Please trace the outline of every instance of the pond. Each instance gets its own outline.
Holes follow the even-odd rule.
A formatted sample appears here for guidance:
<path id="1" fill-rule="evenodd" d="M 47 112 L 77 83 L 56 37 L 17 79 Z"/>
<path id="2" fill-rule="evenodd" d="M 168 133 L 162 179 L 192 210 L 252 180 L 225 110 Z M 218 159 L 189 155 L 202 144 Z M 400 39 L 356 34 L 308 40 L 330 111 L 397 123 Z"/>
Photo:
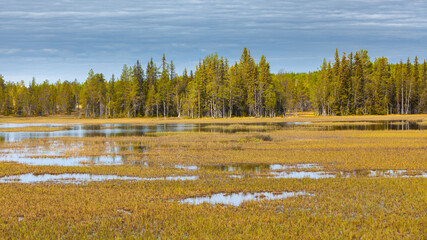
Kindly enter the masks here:
<path id="1" fill-rule="evenodd" d="M 163 132 L 180 132 L 184 131 L 201 132 L 220 132 L 224 133 L 245 132 L 260 132 L 279 129 L 292 129 L 299 128 L 304 129 L 333 131 L 334 130 L 416 130 L 427 129 L 427 126 L 420 125 L 416 122 L 406 121 L 374 121 L 368 122 L 364 121 L 363 123 L 359 124 L 344 122 L 336 122 L 333 126 L 313 125 L 309 122 L 288 122 L 266 123 L 259 123 L 251 124 L 247 123 L 239 124 L 195 124 L 185 123 L 167 124 L 147 125 L 125 124 L 107 124 L 87 125 L 77 124 L 67 125 L 68 128 L 56 131 L 44 132 L 0 132 L 0 138 L 6 142 L 19 141 L 23 139 L 34 138 L 72 137 L 109 137 L 132 136 L 143 136 L 148 133 Z M 54 127 L 65 126 L 65 124 L 44 124 L 36 123 L 32 124 L 28 123 L 23 124 L 17 123 L 0 124 L 0 129 L 32 127 Z"/>
<path id="2" fill-rule="evenodd" d="M 99 124 L 95 125 L 71 124 L 27 123 L 8 123 L 0 124 L 0 129 L 13 129 L 17 128 L 28 129 L 35 127 L 59 128 L 57 131 L 28 132 L 28 131 L 0 132 L 0 139 L 5 144 L 9 142 L 17 142 L 27 139 L 45 138 L 74 137 L 80 138 L 87 137 L 98 137 L 143 136 L 150 133 L 163 132 L 195 131 L 200 132 L 219 132 L 224 133 L 269 131 L 273 129 L 290 129 L 325 130 L 329 131 L 342 130 L 401 130 L 426 129 L 427 127 L 420 125 L 416 122 L 400 121 L 365 121 L 360 123 L 354 122 L 336 122 L 330 126 L 324 126 L 320 123 L 313 124 L 309 122 L 289 122 L 244 124 L 195 124 L 183 123 L 148 125 L 126 124 Z M 144 157 L 139 154 L 147 151 L 146 146 L 114 146 L 106 144 L 105 150 L 98 151 L 97 156 L 80 156 L 63 154 L 61 151 L 76 149 L 76 151 L 83 146 L 79 145 L 56 146 L 53 142 L 46 148 L 38 148 L 34 149 L 24 148 L 19 150 L 8 148 L 0 149 L 0 161 L 16 162 L 31 165 L 83 166 L 88 164 L 99 165 L 117 165 L 127 163 L 132 163 L 145 166 Z M 319 169 L 320 167 L 314 164 L 298 164 L 294 166 L 275 164 L 271 165 L 263 164 L 237 164 L 233 165 L 212 165 L 192 166 L 176 165 L 175 168 L 179 169 L 190 170 L 233 171 L 253 172 L 258 173 L 268 171 L 294 169 Z M 281 173 L 272 173 L 279 177 L 289 177 L 291 174 Z M 321 178 L 329 175 L 315 175 L 310 176 Z M 129 160 L 135 155 L 136 161 Z M 297 172 L 291 175 L 297 177 Z M 306 172 L 304 176 L 309 176 Z M 126 154 L 121 154 L 126 151 Z"/>
<path id="3" fill-rule="evenodd" d="M 69 125 L 61 124 L 21 123 L 10 123 L 0 124 L 0 129 L 39 127 L 46 127 L 50 128 L 63 126 L 67 126 L 67 129 L 60 129 L 57 131 L 44 131 L 37 132 L 33 131 L 5 132 L 0 132 L 0 137 L 3 141 L 8 142 L 19 141 L 23 139 L 40 138 L 67 137 L 109 137 L 132 136 L 143 136 L 148 133 L 165 132 L 180 132 L 184 131 L 201 132 L 221 132 L 225 133 L 244 132 L 258 132 L 267 130 L 263 127 L 284 128 L 292 128 L 298 125 L 305 124 L 306 122 L 284 122 L 280 123 L 267 123 L 245 124 L 190 124 L 186 123 L 166 124 L 148 125 L 126 124 L 101 124 L 91 125 L 75 124 Z"/>
<path id="4" fill-rule="evenodd" d="M 244 163 L 240 164 L 234 164 L 226 165 L 228 164 L 205 165 L 198 166 L 194 165 L 174 165 L 175 169 L 196 170 L 201 169 L 208 170 L 213 171 L 211 170 L 232 172 L 236 171 L 251 172 L 261 173 L 262 171 L 275 170 L 299 169 L 321 169 L 320 165 L 313 163 L 288 164 L 259 164 Z"/>
<path id="5" fill-rule="evenodd" d="M 20 146 L 21 145 L 0 149 L 0 161 L 14 162 L 28 165 L 69 166 L 100 165 L 118 165 L 126 163 L 138 163 L 147 166 L 147 162 L 141 161 L 141 155 L 147 151 L 146 146 L 139 145 L 135 145 L 135 143 L 124 143 L 118 144 L 114 142 L 105 142 L 98 146 L 102 155 L 97 155 L 79 156 L 78 151 L 83 148 L 90 149 L 91 146 L 84 146 L 88 143 L 76 141 L 70 143 L 66 143 L 56 140 L 52 141 L 48 140 L 46 144 L 36 145 L 32 143 L 28 143 L 28 145 Z M 139 161 L 133 161 L 132 159 L 135 159 Z M 89 154 L 93 154 L 93 152 L 89 152 Z"/>
<path id="6" fill-rule="evenodd" d="M 184 204 L 190 204 L 197 205 L 205 203 L 208 203 L 213 205 L 218 204 L 222 204 L 234 206 L 240 206 L 243 202 L 248 201 L 252 201 L 257 200 L 255 201 L 268 200 L 276 200 L 303 195 L 308 196 L 315 196 L 311 194 L 300 191 L 298 192 L 277 192 L 279 193 L 267 192 L 243 193 L 242 192 L 236 193 L 219 193 L 208 196 L 192 197 L 180 200 L 179 199 L 179 203 Z"/>
<path id="7" fill-rule="evenodd" d="M 143 179 L 136 177 L 131 177 L 112 175 L 103 175 L 81 174 L 76 173 L 70 174 L 60 174 L 56 175 L 48 174 L 35 175 L 31 173 L 28 174 L 8 176 L 0 178 L 0 183 L 14 183 L 12 182 L 21 183 L 41 183 L 46 182 L 70 184 L 68 183 L 76 184 L 80 184 L 85 182 L 94 181 L 119 180 L 132 180 L 134 181 Z"/>
<path id="8" fill-rule="evenodd" d="M 427 130 L 427 126 L 418 124 L 416 121 L 398 120 L 389 120 L 387 121 L 364 121 L 359 124 L 358 122 L 347 122 L 343 121 L 339 122 L 331 122 L 334 124 L 330 125 L 326 124 L 322 126 L 322 123 L 317 123 L 318 130 L 326 131 L 349 130 L 365 130 L 370 131 L 393 130 Z"/>
<path id="9" fill-rule="evenodd" d="M 0 179 L 0 183 L 27 183 L 25 184 L 34 183 L 43 183 L 47 182 L 52 183 L 75 184 L 81 184 L 86 182 L 97 181 L 117 180 L 130 181 L 160 181 L 164 180 L 169 181 L 178 181 L 195 180 L 199 177 L 195 176 L 174 176 L 158 177 L 148 178 L 134 177 L 111 175 L 104 175 L 84 174 L 76 173 L 56 174 L 58 175 L 50 174 L 45 174 L 35 175 L 31 173 L 27 173 L 29 174 L 16 175 L 1 177 Z"/>

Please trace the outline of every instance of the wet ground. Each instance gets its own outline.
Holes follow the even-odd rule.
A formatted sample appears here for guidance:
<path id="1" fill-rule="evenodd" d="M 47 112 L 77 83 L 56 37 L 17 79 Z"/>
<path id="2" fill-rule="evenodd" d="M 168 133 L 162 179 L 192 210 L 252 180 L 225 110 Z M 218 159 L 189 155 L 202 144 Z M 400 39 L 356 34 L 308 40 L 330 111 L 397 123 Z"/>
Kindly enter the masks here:
<path id="1" fill-rule="evenodd" d="M 414 122 L 404 121 L 366 121 L 360 124 L 354 123 L 342 122 L 329 125 L 318 124 L 314 126 L 307 122 L 260 123 L 254 124 L 167 124 L 149 125 L 115 124 L 84 125 L 78 124 L 69 125 L 61 124 L 1 124 L 0 128 L 57 127 L 67 126 L 68 128 L 50 132 L 0 132 L 0 137 L 4 144 L 22 141 L 26 139 L 72 137 L 82 138 L 87 137 L 98 137 L 143 136 L 150 133 L 187 131 L 232 133 L 239 132 L 253 132 L 268 131 L 272 129 L 298 128 L 323 131 L 348 130 L 365 130 L 369 131 L 390 130 L 415 130 L 427 128 Z M 51 175 L 47 174 L 41 175 L 28 174 L 2 177 L 0 181 L 4 183 L 10 182 L 31 183 L 49 182 L 64 183 L 79 183 L 88 181 L 121 180 L 136 180 L 141 181 L 164 180 L 197 180 L 197 171 L 216 171 L 238 173 L 226 176 L 236 178 L 249 177 L 286 178 L 300 179 L 305 178 L 317 179 L 343 177 L 427 177 L 427 173 L 423 171 L 389 170 L 361 170 L 345 172 L 330 172 L 323 170 L 323 166 L 313 163 L 300 163 L 295 165 L 281 164 L 261 164 L 199 165 L 183 165 L 177 164 L 170 166 L 162 166 L 193 172 L 193 176 L 167 176 L 159 178 L 140 178 L 109 175 L 69 174 Z M 96 156 L 81 156 L 70 154 L 77 151 L 83 147 L 83 143 L 77 141 L 70 144 L 65 144 L 58 140 L 54 140 L 43 146 L 12 148 L 3 147 L 0 151 L 0 161 L 14 162 L 28 165 L 51 166 L 75 166 L 100 165 L 121 165 L 127 163 L 138 164 L 144 167 L 149 167 L 148 163 L 143 161 L 141 155 L 149 151 L 147 147 L 130 143 L 126 145 L 109 142 L 104 142 L 103 154 Z M 194 202 L 217 201 L 206 197 Z M 238 199 L 245 199 L 244 195 L 236 195 Z M 137 161 L 128 161 L 128 158 L 137 158 Z M 213 199 L 221 199 L 220 195 L 216 195 Z M 227 199 L 235 199 L 229 196 L 221 196 Z M 256 194 L 251 197 L 257 198 Z"/>

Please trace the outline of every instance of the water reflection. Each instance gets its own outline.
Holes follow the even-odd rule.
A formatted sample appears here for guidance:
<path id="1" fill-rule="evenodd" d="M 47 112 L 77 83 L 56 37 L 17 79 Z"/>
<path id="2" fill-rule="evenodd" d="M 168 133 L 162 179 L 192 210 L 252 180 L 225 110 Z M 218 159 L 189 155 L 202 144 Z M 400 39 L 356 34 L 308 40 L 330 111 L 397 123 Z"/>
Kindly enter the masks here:
<path id="1" fill-rule="evenodd" d="M 0 149 L 0 161 L 15 162 L 30 165 L 44 165 L 67 166 L 102 165 L 116 165 L 128 163 L 131 164 L 137 164 L 143 166 L 149 166 L 146 162 L 142 161 L 146 157 L 143 155 L 146 151 L 146 146 L 144 146 L 130 142 L 126 143 L 106 142 L 97 145 L 95 150 L 92 148 L 89 155 L 84 155 L 79 151 L 84 151 L 92 146 L 86 146 L 84 141 L 79 142 L 65 143 L 61 141 L 49 141 L 48 144 L 37 146 L 32 143 L 23 147 L 19 145 L 8 148 Z M 99 155 L 93 155 L 97 153 L 98 151 Z"/>
<path id="2" fill-rule="evenodd" d="M 73 125 L 75 124 L 56 123 L 2 123 L 4 124 L 0 124 L 0 128 L 17 128 L 34 127 L 61 127 L 66 126 Z"/>
<path id="3" fill-rule="evenodd" d="M 102 124 L 90 125 L 74 124 L 68 129 L 50 132 L 0 132 L 0 138 L 7 142 L 18 141 L 28 138 L 65 137 L 109 137 L 132 136 L 143 136 L 147 133 L 164 132 L 178 132 L 182 131 L 205 132 L 220 132 L 224 133 L 245 132 L 256 132 L 277 129 L 293 129 L 297 128 L 306 129 L 313 129 L 313 126 L 308 122 L 277 122 L 275 123 L 250 123 L 228 124 L 224 123 L 206 124 L 197 124 L 183 123 L 148 125 L 122 124 Z M 343 121 L 341 126 L 335 122 L 335 124 L 330 126 L 315 126 L 315 130 L 383 130 L 412 130 L 427 129 L 427 126 L 420 125 L 416 122 L 403 120 L 404 121 L 363 121 L 369 124 L 353 124 L 347 124 Z M 29 124 L 7 123 L 0 125 L 0 128 L 5 128 L 28 127 L 34 126 L 49 127 L 63 126 L 65 124 L 41 124 L 39 123 Z"/>
<path id="4" fill-rule="evenodd" d="M 427 177 L 427 172 L 419 170 L 357 170 L 353 171 L 342 171 L 338 174 L 342 177 L 394 177 L 423 177 L 423 178 Z"/>
<path id="5" fill-rule="evenodd" d="M 366 130 L 370 131 L 389 130 L 426 130 L 427 126 L 421 125 L 414 121 L 400 120 L 390 120 L 388 121 L 362 121 L 366 124 L 361 123 L 357 125 L 357 122 L 334 122 L 333 121 L 334 125 L 327 125 L 323 126 L 319 122 L 319 130 L 329 131 L 342 130 Z"/>
<path id="6" fill-rule="evenodd" d="M 31 173 L 27 174 L 0 177 L 0 183 L 38 183 L 49 182 L 53 183 L 76 184 L 80 184 L 85 182 L 96 181 L 118 180 L 135 181 L 154 181 L 158 180 L 175 181 L 195 180 L 199 177 L 195 176 L 170 176 L 164 177 L 146 178 L 134 177 L 111 175 L 104 175 L 82 174 L 78 173 L 68 174 L 60 174 L 56 175 L 48 174 L 35 175 Z"/>
<path id="7" fill-rule="evenodd" d="M 309 178 L 314 179 L 329 178 L 333 178 L 336 176 L 322 171 L 313 172 L 301 171 L 293 171 L 291 172 L 271 172 L 272 178 L 290 178 L 294 179 Z"/>
<path id="8" fill-rule="evenodd" d="M 315 169 L 319 169 L 321 168 L 320 165 L 313 163 L 303 163 L 294 165 L 280 164 L 274 164 L 270 165 L 270 169 L 273 170 L 278 170 L 295 169 L 311 169 L 311 168 Z"/>
<path id="9" fill-rule="evenodd" d="M 302 163 L 300 164 L 293 165 L 287 164 L 244 164 L 222 165 L 203 165 L 199 167 L 202 169 L 208 170 L 225 171 L 229 172 L 238 171 L 251 172 L 260 173 L 264 171 L 270 170 L 272 171 L 276 170 L 299 169 L 318 169 L 322 168 L 317 164 L 313 163 Z M 189 167 L 198 169 L 197 168 L 197 166 L 186 166 L 187 170 Z M 183 168 L 185 167 L 180 167 Z"/>
<path id="10" fill-rule="evenodd" d="M 42 166 L 82 166 L 90 164 L 91 165 L 118 165 L 123 164 L 123 156 L 108 156 L 86 157 L 53 157 L 49 158 L 43 157 L 27 157 L 23 154 L 9 154 L 4 157 L 1 157 L 1 161 L 14 162 L 22 164 Z"/>
<path id="11" fill-rule="evenodd" d="M 162 180 L 175 181 L 180 181 L 193 180 L 197 180 L 198 178 L 198 176 L 168 176 L 166 177 L 160 177 L 148 178 L 144 178 L 141 180 L 148 181 Z"/>
<path id="12" fill-rule="evenodd" d="M 270 169 L 270 165 L 266 164 L 237 164 L 233 165 L 203 165 L 199 168 L 211 171 L 226 171 L 231 172 L 236 171 L 251 172 L 260 173 L 265 170 L 269 170 Z"/>
<path id="13" fill-rule="evenodd" d="M 283 199 L 287 198 L 301 195 L 314 196 L 313 194 L 309 194 L 301 191 L 297 192 L 282 192 L 278 193 L 266 192 L 244 193 L 233 193 L 229 194 L 225 193 L 220 193 L 209 196 L 197 197 L 188 198 L 180 200 L 179 199 L 179 203 L 186 204 L 192 204 L 197 205 L 205 203 L 213 204 L 222 204 L 231 205 L 236 207 L 246 201 L 258 200 L 274 200 Z"/>
<path id="14" fill-rule="evenodd" d="M 177 164 L 178 165 L 174 165 L 174 168 L 178 169 L 191 170 L 197 170 L 198 168 L 197 166 L 193 165 L 188 165 L 190 166 L 185 165 L 181 165 Z"/>
<path id="15" fill-rule="evenodd" d="M 31 173 L 29 174 L 18 175 L 12 176 L 8 176 L 0 178 L 0 183 L 11 183 L 15 182 L 22 183 L 37 183 L 50 182 L 55 183 L 76 184 L 80 184 L 85 182 L 94 181 L 119 180 L 131 180 L 135 181 L 138 180 L 142 180 L 142 178 L 135 177 L 131 177 L 112 175 L 103 175 L 81 174 L 61 174 L 55 175 L 49 174 L 35 175 Z"/>

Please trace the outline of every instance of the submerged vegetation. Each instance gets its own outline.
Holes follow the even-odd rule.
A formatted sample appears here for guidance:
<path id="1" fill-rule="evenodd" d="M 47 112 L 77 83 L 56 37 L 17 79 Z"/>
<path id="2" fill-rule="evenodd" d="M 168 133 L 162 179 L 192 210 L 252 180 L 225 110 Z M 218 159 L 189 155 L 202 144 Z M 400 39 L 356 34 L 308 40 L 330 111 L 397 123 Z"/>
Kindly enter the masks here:
<path id="1" fill-rule="evenodd" d="M 65 124 L 74 123 L 75 128 L 55 133 L 63 135 L 38 135 L 37 131 L 27 135 L 23 132 L 3 132 L 4 140 L 0 144 L 0 227 L 3 237 L 25 239 L 50 238 L 141 238 L 146 239 L 169 238 L 179 239 L 190 238 L 233 238 L 256 239 L 316 238 L 421 239 L 425 236 L 427 197 L 427 132 L 423 130 L 398 130 L 366 131 L 353 130 L 325 131 L 324 126 L 351 126 L 358 124 L 370 126 L 381 120 L 409 120 L 424 123 L 425 115 L 408 116 L 322 117 L 275 119 L 231 119 L 168 120 L 168 124 L 193 123 L 206 124 L 194 131 L 181 127 L 168 132 L 166 124 L 154 125 L 152 119 L 132 120 L 136 124 L 131 127 L 93 125 L 90 119 L 80 120 L 88 127 L 81 127 L 70 119 L 61 121 Z M 66 133 L 77 129 L 95 131 L 140 131 L 144 121 L 160 131 L 141 135 L 74 135 Z M 305 122 L 288 128 L 276 123 L 284 120 Z M 11 138 L 9 134 L 24 134 L 21 139 Z M 105 123 L 129 121 L 125 119 L 107 120 Z M 52 122 L 60 123 L 59 117 Z M 24 127 L 32 127 L 25 122 Z"/>
<path id="2" fill-rule="evenodd" d="M 50 83 L 46 80 L 41 84 L 37 84 L 35 79 L 27 86 L 24 81 L 18 83 L 6 82 L 0 74 L 0 114 L 20 116 L 44 116 L 60 114 L 76 114 L 82 117 L 110 118 L 125 117 L 179 117 L 198 118 L 205 117 L 220 118 L 248 116 L 257 117 L 268 117 L 293 115 L 300 111 L 313 111 L 318 115 L 417 114 L 427 112 L 427 62 L 416 57 L 412 62 L 408 57 L 407 62 L 391 63 L 383 56 L 372 61 L 364 49 L 355 53 L 343 54 L 341 58 L 336 50 L 334 62 L 324 60 L 319 70 L 308 73 L 282 73 L 272 74 L 266 57 L 262 56 L 258 62 L 251 56 L 250 51 L 245 48 L 238 62 L 229 63 L 227 59 L 216 54 L 209 55 L 199 62 L 194 72 L 185 70 L 180 76 L 176 73 L 173 61 L 167 62 L 164 54 L 159 68 L 151 58 L 144 70 L 139 61 L 133 66 L 124 65 L 119 79 L 113 74 L 109 80 L 102 74 L 90 70 L 88 77 L 84 83 L 67 81 Z"/>

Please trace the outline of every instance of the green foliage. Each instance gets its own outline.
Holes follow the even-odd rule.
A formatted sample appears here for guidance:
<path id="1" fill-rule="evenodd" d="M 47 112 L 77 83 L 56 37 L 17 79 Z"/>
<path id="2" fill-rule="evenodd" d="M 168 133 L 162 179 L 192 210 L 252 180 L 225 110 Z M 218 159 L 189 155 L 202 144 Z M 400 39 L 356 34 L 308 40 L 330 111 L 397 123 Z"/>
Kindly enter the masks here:
<path id="1" fill-rule="evenodd" d="M 335 51 L 334 62 L 324 60 L 318 71 L 307 73 L 283 73 L 271 74 L 270 67 L 265 56 L 261 56 L 260 60 L 257 64 L 248 49 L 244 48 L 240 60 L 231 65 L 226 58 L 211 54 L 200 60 L 194 72 L 185 69 L 181 76 L 176 75 L 173 61 L 168 62 L 163 54 L 161 66 L 158 68 L 151 57 L 144 72 L 139 60 L 131 67 L 124 65 L 119 79 L 113 77 L 107 82 L 102 74 L 90 71 L 87 80 L 83 83 L 64 81 L 51 84 L 47 81 L 37 85 L 34 78 L 27 88 L 23 81 L 18 83 L 8 82 L 0 75 L 0 115 L 32 116 L 75 113 L 85 117 L 168 117 L 172 116 L 185 117 L 201 117 L 224 118 L 235 116 L 270 117 L 292 115 L 305 111 L 313 111 L 318 115 L 405 114 L 427 113 L 427 65 L 425 60 L 421 64 L 416 56 L 413 63 L 408 58 L 406 63 L 391 64 L 384 56 L 371 61 L 366 50 L 360 50 L 355 53 L 343 53 L 342 57 Z"/>

